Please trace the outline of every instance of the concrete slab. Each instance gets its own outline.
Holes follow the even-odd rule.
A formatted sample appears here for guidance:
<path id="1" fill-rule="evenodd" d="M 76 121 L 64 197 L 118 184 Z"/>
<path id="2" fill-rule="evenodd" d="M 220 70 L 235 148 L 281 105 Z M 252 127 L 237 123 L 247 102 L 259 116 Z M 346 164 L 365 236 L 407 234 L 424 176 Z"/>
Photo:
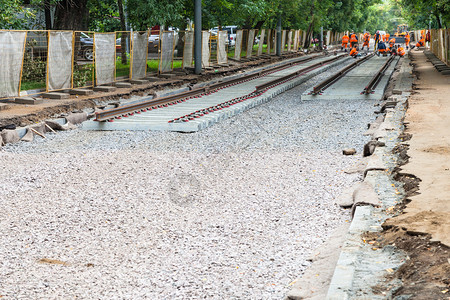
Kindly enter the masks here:
<path id="1" fill-rule="evenodd" d="M 134 79 L 130 80 L 130 82 L 131 84 L 135 84 L 139 85 L 146 84 L 150 82 L 149 80 L 141 79 Z"/>
<path id="2" fill-rule="evenodd" d="M 88 121 L 83 123 L 83 130 L 164 130 L 186 132 L 192 132 L 200 130 L 222 120 L 233 116 L 262 103 L 269 101 L 275 96 L 287 90 L 332 67 L 342 63 L 342 60 L 350 59 L 352 58 L 346 57 L 340 60 L 302 75 L 269 90 L 261 95 L 207 114 L 186 122 L 174 123 L 168 121 L 185 116 L 197 111 L 221 104 L 235 98 L 244 96 L 253 92 L 256 86 L 296 71 L 313 64 L 318 61 L 306 62 L 300 65 L 240 84 L 238 89 L 226 88 L 211 94 L 189 100 L 178 104 L 141 113 L 128 117 L 113 120 L 113 122 L 104 122 Z M 329 59 L 326 57 L 318 60 L 324 60 Z"/>
<path id="3" fill-rule="evenodd" d="M 112 92 L 118 89 L 114 86 L 97 86 L 92 89 L 96 92 Z"/>
<path id="4" fill-rule="evenodd" d="M 116 82 L 115 85 L 117 88 L 131 88 L 132 86 L 133 85 L 129 82 Z"/>
<path id="5" fill-rule="evenodd" d="M 66 93 L 56 92 L 52 92 L 48 93 L 44 93 L 42 96 L 42 97 L 52 99 L 68 99 L 70 95 L 71 94 Z"/>
<path id="6" fill-rule="evenodd" d="M 93 90 L 89 89 L 73 89 L 68 92 L 72 95 L 91 95 L 95 92 Z"/>
<path id="7" fill-rule="evenodd" d="M 319 95 L 310 95 L 310 90 L 304 93 L 301 97 L 302 100 L 335 100 L 356 99 L 379 100 L 383 97 L 386 86 L 393 71 L 398 61 L 398 57 L 394 58 L 394 60 L 390 65 L 380 80 L 373 93 L 367 95 L 361 93 L 375 74 L 388 59 L 390 57 L 382 57 L 374 56 L 351 71 L 345 76 L 337 81 L 331 86 L 325 90 Z"/>
<path id="8" fill-rule="evenodd" d="M 43 103 L 43 99 L 41 98 L 23 97 L 18 97 L 20 98 L 15 98 L 15 101 L 13 102 L 20 104 L 35 105 Z"/>
<path id="9" fill-rule="evenodd" d="M 172 74 L 166 73 L 168 74 L 160 74 L 159 76 L 160 78 L 171 79 L 177 76 L 178 75 Z"/>

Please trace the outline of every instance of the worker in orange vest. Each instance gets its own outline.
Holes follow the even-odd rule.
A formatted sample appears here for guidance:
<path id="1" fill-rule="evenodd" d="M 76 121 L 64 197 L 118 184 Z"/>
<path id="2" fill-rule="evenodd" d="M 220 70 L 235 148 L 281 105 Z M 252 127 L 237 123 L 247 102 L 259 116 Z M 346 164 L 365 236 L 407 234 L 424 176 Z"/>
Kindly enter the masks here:
<path id="1" fill-rule="evenodd" d="M 386 42 L 386 36 L 384 34 L 380 37 L 383 37 L 380 39 L 384 42 Z"/>
<path id="2" fill-rule="evenodd" d="M 388 50 L 387 51 L 385 43 L 383 41 L 379 41 L 378 45 L 377 46 L 378 52 L 378 56 L 386 54 Z"/>
<path id="3" fill-rule="evenodd" d="M 409 32 L 408 32 L 405 37 L 406 50 L 407 49 L 409 49 L 410 39 L 410 37 Z"/>
<path id="4" fill-rule="evenodd" d="M 390 35 L 389 33 L 386 33 L 385 38 L 386 39 L 385 42 L 389 42 L 390 40 L 389 41 Z"/>
<path id="5" fill-rule="evenodd" d="M 341 49 L 345 49 L 345 52 L 347 52 L 347 48 L 349 40 L 349 36 L 348 35 L 344 33 L 344 36 L 342 38 L 342 45 Z"/>
<path id="6" fill-rule="evenodd" d="M 355 44 L 358 44 L 358 39 L 355 33 L 354 34 L 353 30 L 350 36 L 350 39 L 351 47 L 354 47 Z"/>
<path id="7" fill-rule="evenodd" d="M 350 52 L 349 55 L 355 58 L 357 57 L 358 53 L 357 45 L 353 46 L 353 47 Z"/>
<path id="8" fill-rule="evenodd" d="M 422 35 L 421 38 L 419 41 L 415 46 L 416 47 L 421 47 L 425 46 L 425 39 Z"/>
<path id="9" fill-rule="evenodd" d="M 393 48 L 395 44 L 395 38 L 393 38 L 389 40 L 390 49 L 391 48 Z"/>
<path id="10" fill-rule="evenodd" d="M 367 50 L 369 50 L 369 45 L 370 37 L 371 37 L 370 33 L 366 32 L 363 37 L 364 41 L 362 46 L 362 50 L 364 50 L 364 46 L 367 46 Z"/>
<path id="11" fill-rule="evenodd" d="M 400 46 L 399 48 L 398 46 L 397 53 L 400 57 L 403 57 L 406 53 L 403 47 Z"/>

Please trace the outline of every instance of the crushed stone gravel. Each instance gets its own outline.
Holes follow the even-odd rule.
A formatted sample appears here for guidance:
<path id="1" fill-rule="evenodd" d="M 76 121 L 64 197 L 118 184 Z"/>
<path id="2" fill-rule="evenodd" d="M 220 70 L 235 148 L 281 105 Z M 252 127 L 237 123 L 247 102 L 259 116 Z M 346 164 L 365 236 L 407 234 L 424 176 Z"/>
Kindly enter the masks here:
<path id="1" fill-rule="evenodd" d="M 269 102 L 197 133 L 189 134 L 169 132 L 96 132 L 77 130 L 47 135 L 47 139 L 37 138 L 31 143 L 10 144 L 0 149 L 0 205 L 2 209 L 0 220 L 0 294 L 7 299 L 23 298 L 152 299 L 282 299 L 292 283 L 309 266 L 308 257 L 340 224 L 350 220 L 350 212 L 338 207 L 333 200 L 344 188 L 361 179 L 359 174 L 347 174 L 343 171 L 360 160 L 364 144 L 369 140 L 362 135 L 373 118 L 374 101 L 350 100 L 328 101 L 300 101 L 300 95 L 327 74 L 320 74 L 306 83 L 278 96 Z M 343 148 L 356 148 L 358 155 L 342 156 Z"/>

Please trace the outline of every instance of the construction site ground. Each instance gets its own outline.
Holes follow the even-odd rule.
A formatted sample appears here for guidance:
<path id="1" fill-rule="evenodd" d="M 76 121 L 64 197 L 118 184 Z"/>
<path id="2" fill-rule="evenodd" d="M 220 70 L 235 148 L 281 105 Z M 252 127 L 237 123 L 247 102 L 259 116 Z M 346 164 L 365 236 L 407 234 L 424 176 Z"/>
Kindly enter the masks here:
<path id="1" fill-rule="evenodd" d="M 411 51 L 409 56 L 414 66 L 414 90 L 408 101 L 409 105 L 404 122 L 406 129 L 404 133 L 407 152 L 407 162 L 400 167 L 398 180 L 404 182 L 407 194 L 404 202 L 396 207 L 399 215 L 384 222 L 382 233 L 366 234 L 365 239 L 375 247 L 381 248 L 387 245 L 392 245 L 405 252 L 409 259 L 397 270 L 390 273 L 383 284 L 376 287 L 379 293 L 383 293 L 391 288 L 400 279 L 403 283 L 397 295 L 412 295 L 412 299 L 450 299 L 450 151 L 450 76 L 443 75 L 436 70 L 421 51 Z M 106 103 L 135 95 L 141 96 L 156 93 L 163 89 L 212 80 L 226 74 L 242 72 L 246 69 L 277 61 L 277 57 L 264 61 L 250 61 L 211 71 L 202 76 L 186 75 L 125 89 L 119 89 L 114 92 L 97 94 L 93 96 L 72 96 L 67 100 L 46 100 L 43 104 L 31 105 L 6 104 L 0 106 L 0 127 L 12 124 L 19 126 L 26 126 L 46 119 L 58 117 L 62 114 L 89 107 L 94 108 L 102 102 Z"/>

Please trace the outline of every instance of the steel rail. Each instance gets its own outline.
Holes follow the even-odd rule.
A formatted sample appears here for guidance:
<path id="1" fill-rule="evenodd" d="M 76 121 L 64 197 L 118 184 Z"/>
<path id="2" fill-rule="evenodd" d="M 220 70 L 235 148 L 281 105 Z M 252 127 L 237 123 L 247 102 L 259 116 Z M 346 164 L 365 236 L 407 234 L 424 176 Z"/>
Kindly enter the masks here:
<path id="1" fill-rule="evenodd" d="M 288 80 L 293 77 L 297 76 L 300 74 L 319 67 L 325 64 L 327 64 L 343 57 L 344 56 L 336 56 L 332 58 L 324 61 L 319 62 L 315 64 L 301 69 L 293 73 L 291 73 L 287 75 L 273 80 L 257 86 L 255 91 L 256 93 L 260 93 L 277 84 Z"/>
<path id="2" fill-rule="evenodd" d="M 322 56 L 315 56 L 313 57 L 303 58 L 283 64 L 273 67 L 265 69 L 255 73 L 228 80 L 223 81 L 206 86 L 179 93 L 172 95 L 152 99 L 133 104 L 121 106 L 105 110 L 100 112 L 96 112 L 94 121 L 99 121 L 101 122 L 110 120 L 115 118 L 126 117 L 135 113 L 139 113 L 142 111 L 156 109 L 183 102 L 189 99 L 195 98 L 212 93 L 220 89 L 269 74 L 296 65 L 305 63 L 314 59 L 320 58 Z"/>
<path id="3" fill-rule="evenodd" d="M 372 78 L 369 82 L 367 86 L 366 86 L 361 94 L 369 94 L 373 93 L 374 90 L 378 84 L 382 77 L 382 76 L 391 63 L 394 58 L 394 56 L 391 56 L 383 65 L 378 71 Z"/>
<path id="4" fill-rule="evenodd" d="M 322 92 L 327 88 L 333 84 L 351 70 L 369 59 L 374 56 L 374 53 L 368 55 L 361 59 L 359 59 L 351 64 L 345 67 L 327 79 L 323 81 L 317 85 L 313 87 L 313 90 L 310 94 L 316 95 Z"/>
<path id="5" fill-rule="evenodd" d="M 255 87 L 255 90 L 249 94 L 237 97 L 210 107 L 204 108 L 183 116 L 169 120 L 168 122 L 171 123 L 190 122 L 188 121 L 194 120 L 210 113 L 227 108 L 231 106 L 242 102 L 259 96 L 265 92 L 272 87 L 277 86 L 290 80 L 295 77 L 318 68 L 329 63 L 341 58 L 345 56 L 336 56 L 332 58 L 312 65 L 301 69 L 295 72 L 289 74 L 285 76 L 272 80 L 264 84 Z"/>

